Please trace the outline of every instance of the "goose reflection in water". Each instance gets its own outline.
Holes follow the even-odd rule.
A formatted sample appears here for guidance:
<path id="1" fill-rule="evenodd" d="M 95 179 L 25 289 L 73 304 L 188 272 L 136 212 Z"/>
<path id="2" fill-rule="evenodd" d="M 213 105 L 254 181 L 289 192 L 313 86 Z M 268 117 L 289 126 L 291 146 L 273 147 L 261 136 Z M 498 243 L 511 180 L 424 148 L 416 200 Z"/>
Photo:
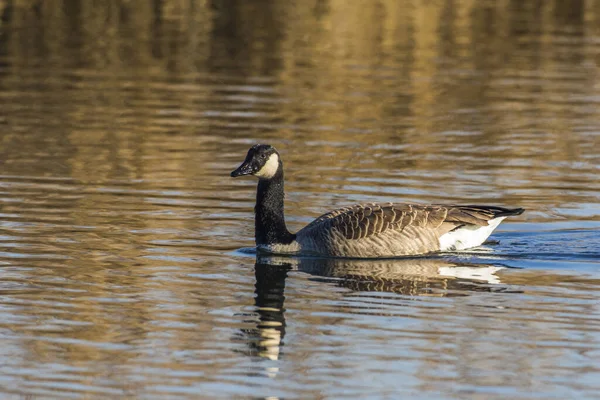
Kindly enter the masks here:
<path id="1" fill-rule="evenodd" d="M 465 296 L 472 292 L 493 292 L 506 290 L 497 273 L 507 267 L 496 265 L 488 265 L 465 263 L 439 258 L 417 258 L 377 260 L 349 259 L 295 258 L 277 256 L 260 256 L 257 260 L 257 265 L 282 266 L 312 275 L 327 278 L 332 278 L 331 282 L 354 291 L 373 292 L 392 292 L 404 295 L 433 296 Z"/>
<path id="2" fill-rule="evenodd" d="M 284 301 L 285 283 L 289 271 L 297 271 L 324 278 L 338 286 L 347 288 L 353 291 L 390 292 L 412 296 L 467 296 L 471 292 L 497 292 L 506 291 L 507 287 L 503 285 L 497 273 L 506 267 L 495 265 L 483 265 L 454 262 L 446 259 L 426 258 L 375 260 L 300 258 L 257 255 L 255 266 L 255 304 L 258 321 L 255 328 L 241 331 L 249 349 L 248 355 L 262 357 L 273 361 L 280 359 L 286 327 Z M 272 367 L 266 372 L 270 375 L 276 374 L 278 368 Z"/>
<path id="3" fill-rule="evenodd" d="M 284 290 L 288 272 L 292 267 L 289 263 L 273 265 L 257 261 L 255 265 L 255 305 L 259 320 L 256 324 L 256 328 L 241 330 L 249 349 L 246 353 L 251 356 L 257 356 L 273 360 L 279 360 L 280 350 L 285 333 L 284 303 L 285 299 Z M 269 375 L 273 374 L 277 371 L 272 369 L 268 371 Z"/>

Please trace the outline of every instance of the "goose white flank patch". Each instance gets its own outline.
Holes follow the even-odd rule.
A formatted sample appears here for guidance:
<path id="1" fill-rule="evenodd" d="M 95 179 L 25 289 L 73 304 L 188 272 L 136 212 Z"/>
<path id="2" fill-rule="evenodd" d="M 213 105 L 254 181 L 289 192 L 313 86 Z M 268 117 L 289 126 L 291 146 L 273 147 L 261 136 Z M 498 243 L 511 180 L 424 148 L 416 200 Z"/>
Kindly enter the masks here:
<path id="1" fill-rule="evenodd" d="M 373 203 L 361 204 L 333 210 L 321 216 L 295 234 L 290 233 L 286 227 L 284 215 L 284 176 L 282 159 L 276 149 L 269 145 L 259 144 L 250 148 L 243 163 L 231 173 L 232 177 L 251 175 L 259 177 L 255 211 L 255 239 L 258 251 L 279 254 L 315 255 L 334 257 L 363 258 L 378 258 L 417 255 L 443 251 L 463 250 L 481 245 L 505 218 L 523 213 L 522 207 L 512 209 L 494 206 L 472 205 L 427 205 L 400 203 Z"/>

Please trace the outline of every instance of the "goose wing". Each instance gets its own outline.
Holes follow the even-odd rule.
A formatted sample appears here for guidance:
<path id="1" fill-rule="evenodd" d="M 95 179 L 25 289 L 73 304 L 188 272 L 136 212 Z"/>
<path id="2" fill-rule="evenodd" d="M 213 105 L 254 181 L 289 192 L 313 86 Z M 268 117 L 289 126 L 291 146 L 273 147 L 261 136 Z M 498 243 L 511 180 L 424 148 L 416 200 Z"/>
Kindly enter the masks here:
<path id="1" fill-rule="evenodd" d="M 332 211 L 321 216 L 305 227 L 301 232 L 308 233 L 316 229 L 322 232 L 336 230 L 347 239 L 363 239 L 392 230 L 401 232 L 408 227 L 415 227 L 436 230 L 441 234 L 448 232 L 457 227 L 465 225 L 487 226 L 489 220 L 503 216 L 522 214 L 523 209 L 508 209 L 500 207 L 467 205 L 468 206 L 448 205 L 425 205 L 398 203 L 369 203 L 342 208 Z"/>

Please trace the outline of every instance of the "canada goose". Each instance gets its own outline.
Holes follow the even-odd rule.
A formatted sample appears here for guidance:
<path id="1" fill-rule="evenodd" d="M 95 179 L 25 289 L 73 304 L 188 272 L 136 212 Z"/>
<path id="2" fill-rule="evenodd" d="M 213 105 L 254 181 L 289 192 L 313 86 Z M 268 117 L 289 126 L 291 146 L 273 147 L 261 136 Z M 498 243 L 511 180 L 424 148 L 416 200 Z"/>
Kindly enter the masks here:
<path id="1" fill-rule="evenodd" d="M 284 221 L 284 177 L 282 161 L 276 149 L 270 145 L 258 144 L 250 148 L 243 163 L 231 173 L 232 177 L 251 175 L 259 177 L 255 210 L 255 239 L 258 251 L 277 254 L 312 255 L 355 258 L 378 258 L 425 254 L 434 252 L 461 250 L 481 245 L 498 225 L 508 216 L 521 214 L 524 210 L 520 208 L 510 209 L 500 207 L 469 205 L 426 205 L 399 203 L 373 203 L 356 205 L 334 210 L 321 216 L 295 234 L 289 232 Z"/>

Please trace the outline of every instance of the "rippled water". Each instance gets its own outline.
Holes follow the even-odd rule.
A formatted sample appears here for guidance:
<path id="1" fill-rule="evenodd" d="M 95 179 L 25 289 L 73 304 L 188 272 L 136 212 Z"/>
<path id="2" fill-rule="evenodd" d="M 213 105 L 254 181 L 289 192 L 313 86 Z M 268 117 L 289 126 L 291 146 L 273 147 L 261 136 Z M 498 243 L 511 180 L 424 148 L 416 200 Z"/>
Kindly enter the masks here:
<path id="1" fill-rule="evenodd" d="M 591 1 L 308 1 L 304 2 L 211 0 L 207 1 L 102 2 L 7 0 L 0 3 L 0 391 L 2 398 L 192 398 L 204 397 L 355 398 L 597 398 L 600 387 L 600 3 Z M 259 258 L 252 252 L 255 180 L 228 178 L 251 144 L 268 141 L 279 149 L 286 167 L 286 215 L 294 230 L 334 207 L 365 201 L 477 203 L 525 207 L 529 212 L 504 222 L 486 246 L 467 252 L 434 257 L 379 261 Z"/>

